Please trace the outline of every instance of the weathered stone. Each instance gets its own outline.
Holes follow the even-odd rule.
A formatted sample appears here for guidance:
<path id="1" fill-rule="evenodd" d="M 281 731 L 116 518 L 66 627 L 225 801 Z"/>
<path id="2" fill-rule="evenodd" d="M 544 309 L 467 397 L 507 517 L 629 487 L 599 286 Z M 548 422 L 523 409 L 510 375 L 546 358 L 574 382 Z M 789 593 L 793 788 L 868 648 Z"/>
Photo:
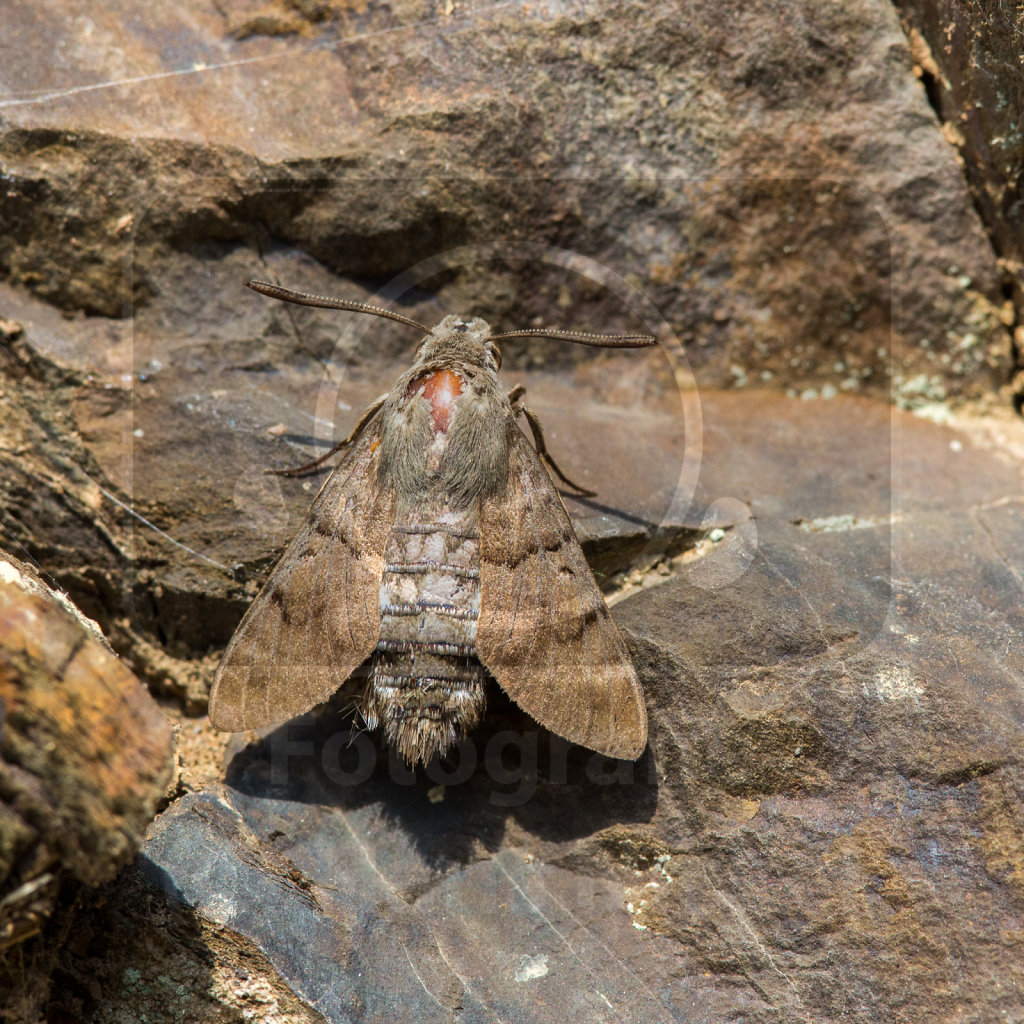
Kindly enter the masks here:
<path id="1" fill-rule="evenodd" d="M 611 762 L 554 740 L 499 695 L 457 763 L 435 764 L 415 777 L 365 734 L 352 736 L 342 703 L 235 745 L 223 785 L 210 785 L 178 802 L 158 820 L 139 864 L 151 887 L 262 951 L 271 971 L 328 1020 L 381 1021 L 398 1012 L 414 1020 L 659 1020 L 860 1021 L 997 1019 L 1018 1009 L 1024 992 L 1020 935 L 1024 933 L 1024 775 L 1021 770 L 1024 658 L 1020 578 L 1024 476 L 1019 464 L 972 435 L 862 400 L 800 401 L 755 393 L 703 395 L 703 460 L 691 518 L 712 510 L 719 527 L 704 556 L 676 563 L 676 577 L 616 606 L 648 696 L 652 746 L 637 764 Z M 1024 429 L 1007 423 L 1012 446 L 1024 442 Z"/>
<path id="2" fill-rule="evenodd" d="M 1006 322 L 1020 324 L 1024 318 L 1024 136 L 1019 129 L 1024 119 L 1024 81 L 1021 74 L 1021 56 L 1024 51 L 1024 12 L 990 0 L 968 5 L 944 0 L 899 0 L 898 5 L 909 40 L 916 73 L 921 77 L 942 122 L 943 133 L 961 154 L 965 175 L 1004 272 L 1013 289 L 1015 309 Z M 1018 339 L 1018 361 L 1024 346 Z"/>
<path id="3" fill-rule="evenodd" d="M 72 881 L 94 886 L 109 879 L 134 855 L 144 828 L 165 796 L 172 769 L 170 727 L 148 693 L 111 652 L 92 624 L 87 627 L 12 560 L 0 561 L 0 951 L 39 931 L 62 882 Z"/>
<path id="4" fill-rule="evenodd" d="M 862 406 L 856 433 L 817 402 L 771 421 L 792 441 L 803 434 L 809 444 L 789 449 L 790 473 L 779 511 L 757 519 L 757 541 L 747 573 L 710 589 L 699 561 L 678 579 L 618 608 L 653 698 L 652 733 L 660 770 L 659 817 L 688 821 L 668 871 L 675 881 L 647 894 L 634 920 L 678 941 L 718 976 L 743 975 L 785 1019 L 843 1020 L 994 1019 L 1017 1010 L 1022 1000 L 1020 871 L 1024 850 L 1017 827 L 1024 807 L 1020 755 L 1024 707 L 1019 525 L 1024 489 L 1020 467 L 975 447 L 956 432 L 904 417 L 896 418 L 890 475 L 876 459 L 856 454 L 888 448 L 888 415 Z M 779 433 L 745 450 L 763 457 L 742 464 L 750 491 L 765 495 L 779 482 Z M 995 512 L 1016 521 L 1016 532 L 981 524 Z M 734 470 L 724 458 L 711 460 L 717 472 Z"/>
<path id="5" fill-rule="evenodd" d="M 140 1022 L 177 1021 L 271 1024 L 322 1024 L 323 1018 L 304 1004 L 278 979 L 257 949 L 221 927 L 204 921 L 176 899 L 169 899 L 144 881 L 132 866 L 111 882 L 100 888 L 88 908 L 66 913 L 63 930 L 53 927 L 60 922 L 52 919 L 40 941 L 46 941 L 53 965 L 53 980 L 48 989 L 38 983 L 23 986 L 19 998 L 5 1007 L 9 1024 L 36 1024 L 40 1019 L 86 1021 L 92 1024 L 136 1024 Z M 41 953 L 33 942 L 30 952 Z"/>
<path id="6" fill-rule="evenodd" d="M 618 605 L 651 696 L 652 750 L 630 771 L 538 738 L 536 772 L 493 759 L 511 729 L 531 764 L 532 724 L 498 696 L 475 743 L 492 758 L 464 782 L 404 781 L 329 708 L 236 751 L 225 785 L 190 794 L 163 815 L 136 873 L 81 922 L 93 937 L 65 946 L 67 920 L 43 938 L 62 975 L 50 1015 L 121 1022 L 145 1015 L 314 1019 L 298 1000 L 314 1001 L 326 1019 L 848 1020 L 985 1019 L 1019 1008 L 1021 778 L 1019 772 L 1021 471 L 961 433 L 900 416 L 870 401 L 799 402 L 779 394 L 867 393 L 910 406 L 991 393 L 1010 376 L 1012 327 L 995 260 L 948 140 L 961 110 L 980 134 L 960 143 L 988 234 L 1016 274 L 1012 167 L 1014 93 L 999 107 L 1013 34 L 966 48 L 939 27 L 966 21 L 918 5 L 908 50 L 890 5 L 744 4 L 667 7 L 566 3 L 530 8 L 282 3 L 150 4 L 145 16 L 118 2 L 84 16 L 57 1 L 11 7 L 0 40 L 0 528 L 35 557 L 155 687 L 199 713 L 214 660 L 274 556 L 294 531 L 319 481 L 277 481 L 259 472 L 322 451 L 405 366 L 414 338 L 395 324 L 274 305 L 241 289 L 248 276 L 364 299 L 376 290 L 428 324 L 450 311 L 478 313 L 502 328 L 547 324 L 658 331 L 663 350 L 609 357 L 542 343 L 506 346 L 506 379 L 525 379 L 558 461 L 600 497 L 566 503 L 604 582 L 633 559 L 641 594 Z M 912 70 L 925 38 L 949 81 L 944 139 Z M 125 980 L 118 999 L 96 997 L 90 976 Z M 349 780 L 372 750 L 376 767 L 360 786 Z M 981 35 L 1000 13 L 985 4 Z"/>
<path id="7" fill-rule="evenodd" d="M 998 273 L 950 150 L 933 120 L 890 7 L 873 0 L 827 9 L 797 0 L 783 19 L 773 4 L 672 9 L 564 4 L 552 9 L 425 12 L 422 7 L 276 6 L 151 4 L 143 27 L 130 7 L 116 4 L 84 20 L 68 9 L 15 6 L 0 42 L 0 156 L 3 160 L 0 399 L 0 523 L 43 565 L 156 689 L 201 712 L 211 667 L 196 657 L 223 646 L 262 573 L 305 513 L 305 484 L 263 478 L 262 466 L 294 463 L 342 432 L 407 362 L 414 339 L 400 325 L 275 304 L 241 289 L 246 277 L 274 277 L 296 287 L 365 297 L 376 288 L 426 323 L 451 310 L 478 313 L 506 329 L 541 322 L 658 331 L 671 357 L 633 353 L 623 361 L 544 342 L 505 346 L 510 379 L 522 370 L 556 440 L 570 439 L 563 460 L 602 491 L 596 502 L 570 504 L 598 573 L 609 574 L 690 526 L 685 501 L 672 500 L 682 427 L 689 446 L 699 425 L 680 407 L 675 385 L 758 384 L 805 393 L 865 390 L 914 405 L 952 394 L 988 395 L 1009 371 L 1009 332 L 999 317 Z"/>
<path id="8" fill-rule="evenodd" d="M 56 2 L 46 10 L 14 8 L 0 48 L 5 184 L 0 262 L 10 278 L 63 309 L 121 316 L 143 302 L 160 318 L 186 317 L 192 337 L 213 319 L 209 285 L 186 287 L 245 246 L 288 279 L 299 273 L 289 249 L 300 250 L 360 286 L 404 274 L 392 287 L 425 308 L 429 299 L 521 324 L 565 306 L 584 324 L 622 318 L 622 291 L 645 293 L 689 344 L 703 386 L 755 381 L 766 372 L 781 386 L 888 390 L 891 359 L 902 399 L 914 403 L 946 393 L 987 393 L 1009 370 L 1009 335 L 999 319 L 998 274 L 952 153 L 918 83 L 892 6 L 876 0 L 830 7 L 794 0 L 781 18 L 776 3 L 665 6 L 561 3 L 551 8 L 425 9 L 422 4 L 321 6 L 312 21 L 291 5 L 152 4 L 142 27 L 131 5 L 114 3 L 87 20 Z"/>

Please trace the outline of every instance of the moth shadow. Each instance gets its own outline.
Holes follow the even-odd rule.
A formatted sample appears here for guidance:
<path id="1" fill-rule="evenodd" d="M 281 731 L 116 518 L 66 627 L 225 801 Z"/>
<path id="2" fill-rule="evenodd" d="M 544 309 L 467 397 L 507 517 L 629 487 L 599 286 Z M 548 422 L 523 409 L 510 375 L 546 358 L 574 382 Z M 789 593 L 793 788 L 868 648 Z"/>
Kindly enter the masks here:
<path id="1" fill-rule="evenodd" d="M 640 528 L 647 534 L 652 537 L 656 535 L 661 527 L 660 523 L 630 512 L 620 507 L 609 505 L 599 500 L 593 496 L 559 488 L 558 492 L 563 499 L 569 498 L 575 503 L 603 515 L 612 517 Z"/>
<path id="2" fill-rule="evenodd" d="M 637 762 L 614 760 L 572 744 L 543 729 L 494 686 L 488 692 L 488 709 L 483 723 L 447 757 L 412 769 L 374 734 L 367 733 L 337 699 L 283 725 L 235 753 L 226 772 L 226 784 L 254 801 L 286 801 L 340 810 L 373 843 L 378 840 L 392 860 L 402 848 L 432 871 L 444 871 L 498 852 L 509 832 L 529 834 L 546 843 L 569 842 L 617 824 L 648 822 L 653 817 L 657 800 L 657 770 L 649 748 Z"/>

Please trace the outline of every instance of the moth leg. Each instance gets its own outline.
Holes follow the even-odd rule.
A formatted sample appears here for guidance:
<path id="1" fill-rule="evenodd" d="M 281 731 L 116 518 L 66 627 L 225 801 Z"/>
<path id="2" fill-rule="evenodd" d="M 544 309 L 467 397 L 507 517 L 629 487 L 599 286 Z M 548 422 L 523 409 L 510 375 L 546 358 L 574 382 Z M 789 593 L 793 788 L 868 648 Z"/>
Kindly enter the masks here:
<path id="1" fill-rule="evenodd" d="M 520 401 L 525 394 L 525 386 L 520 384 L 511 389 L 506 396 L 512 405 L 514 414 L 522 413 L 525 417 L 533 435 L 538 454 L 541 458 L 553 471 L 561 481 L 584 496 L 593 497 L 598 493 L 585 488 L 569 479 L 561 470 L 555 462 L 547 449 L 542 426 L 537 416 Z"/>
<path id="2" fill-rule="evenodd" d="M 328 452 L 303 466 L 280 470 L 274 469 L 265 469 L 264 473 L 269 475 L 292 476 L 298 476 L 306 474 L 317 468 L 343 448 L 355 440 L 384 403 L 388 396 L 383 395 L 367 408 L 348 437 L 337 444 Z"/>

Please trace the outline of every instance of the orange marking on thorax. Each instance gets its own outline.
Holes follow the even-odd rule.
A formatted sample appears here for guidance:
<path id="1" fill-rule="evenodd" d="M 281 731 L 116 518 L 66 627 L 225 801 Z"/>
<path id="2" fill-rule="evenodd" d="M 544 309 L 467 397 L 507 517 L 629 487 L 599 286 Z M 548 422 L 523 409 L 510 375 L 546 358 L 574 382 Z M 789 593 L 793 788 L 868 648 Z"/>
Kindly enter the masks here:
<path id="1" fill-rule="evenodd" d="M 454 414 L 457 398 L 464 392 L 464 382 L 458 374 L 449 370 L 440 370 L 420 377 L 411 383 L 408 394 L 418 392 L 430 403 L 433 426 L 436 433 L 447 432 Z"/>

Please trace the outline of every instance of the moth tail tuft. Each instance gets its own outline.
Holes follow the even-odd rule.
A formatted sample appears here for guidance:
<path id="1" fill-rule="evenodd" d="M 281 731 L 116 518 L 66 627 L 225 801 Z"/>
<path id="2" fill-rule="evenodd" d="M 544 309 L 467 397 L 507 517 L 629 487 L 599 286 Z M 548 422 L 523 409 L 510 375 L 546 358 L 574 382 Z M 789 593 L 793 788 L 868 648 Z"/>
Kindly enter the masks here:
<path id="1" fill-rule="evenodd" d="M 443 756 L 482 720 L 485 704 L 482 666 L 477 685 L 467 686 L 464 680 L 451 680 L 452 686 L 437 685 L 441 681 L 409 680 L 406 686 L 381 685 L 381 681 L 372 675 L 363 696 L 360 713 L 368 728 L 383 727 L 387 741 L 410 766 L 429 762 L 435 755 Z"/>

